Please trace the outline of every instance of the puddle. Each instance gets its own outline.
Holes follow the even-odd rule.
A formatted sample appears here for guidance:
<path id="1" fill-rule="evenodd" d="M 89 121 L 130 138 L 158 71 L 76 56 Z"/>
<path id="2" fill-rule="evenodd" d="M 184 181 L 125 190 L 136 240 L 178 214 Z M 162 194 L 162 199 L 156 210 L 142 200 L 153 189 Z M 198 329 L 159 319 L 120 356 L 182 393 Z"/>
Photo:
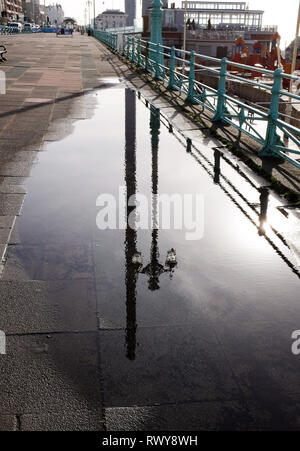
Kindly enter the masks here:
<path id="1" fill-rule="evenodd" d="M 28 194 L 14 233 L 15 245 L 10 246 L 3 278 L 13 280 L 62 280 L 72 284 L 75 279 L 93 281 L 97 295 L 97 311 L 102 357 L 105 406 L 128 406 L 216 399 L 239 397 L 228 361 L 235 367 L 239 360 L 244 367 L 242 378 L 257 367 L 263 366 L 261 390 L 274 378 L 279 387 L 285 377 L 292 384 L 299 368 L 281 365 L 289 354 L 291 332 L 300 325 L 299 280 L 298 261 L 290 249 L 284 235 L 289 228 L 292 211 L 284 216 L 278 209 L 280 200 L 257 182 L 245 168 L 236 168 L 229 156 L 199 143 L 188 145 L 182 135 L 169 127 L 167 118 L 156 109 L 149 106 L 132 91 L 121 86 L 90 94 L 97 102 L 93 117 L 75 123 L 73 133 L 57 142 L 47 142 L 31 174 L 25 183 Z M 201 239 L 187 242 L 185 230 L 157 230 L 154 222 L 146 231 L 128 227 L 120 230 L 98 230 L 96 220 L 99 210 L 95 203 L 100 194 L 114 195 L 117 200 L 117 218 L 123 220 L 129 213 L 136 219 L 133 207 L 127 213 L 119 199 L 119 187 L 127 187 L 127 195 L 144 194 L 156 219 L 155 194 L 202 195 L 204 200 L 204 211 L 197 221 L 203 223 L 204 233 Z M 275 346 L 280 335 L 282 346 Z M 274 345 L 278 352 L 273 361 Z M 117 83 L 115 79 L 108 79 L 107 83 Z M 300 224 L 296 220 L 294 230 Z"/>

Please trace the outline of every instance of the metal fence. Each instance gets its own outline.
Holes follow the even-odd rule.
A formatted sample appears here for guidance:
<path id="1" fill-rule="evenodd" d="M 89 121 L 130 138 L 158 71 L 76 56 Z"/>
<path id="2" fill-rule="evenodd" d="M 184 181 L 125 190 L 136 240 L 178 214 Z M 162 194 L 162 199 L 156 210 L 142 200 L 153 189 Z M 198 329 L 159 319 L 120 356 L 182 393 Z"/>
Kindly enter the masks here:
<path id="1" fill-rule="evenodd" d="M 232 62 L 225 58 L 219 59 L 153 43 L 131 36 L 126 36 L 122 34 L 104 32 L 95 30 L 94 36 L 113 50 L 149 73 L 153 75 L 154 79 L 164 81 L 167 85 L 169 90 L 175 90 L 180 92 L 184 95 L 187 102 L 200 105 L 213 114 L 213 121 L 228 124 L 236 128 L 240 134 L 244 134 L 253 139 L 262 146 L 259 153 L 261 157 L 280 157 L 300 169 L 300 159 L 296 159 L 300 152 L 300 129 L 290 124 L 294 120 L 289 114 L 285 115 L 280 110 L 280 104 L 296 103 L 300 105 L 300 96 L 282 89 L 283 79 L 287 79 L 292 83 L 296 82 L 300 83 L 300 78 L 292 75 L 286 74 L 280 69 L 272 71 Z M 266 111 L 258 106 L 249 105 L 238 98 L 231 96 L 227 89 L 230 80 L 244 83 L 265 91 L 271 94 L 270 108 Z M 218 89 L 214 89 L 201 81 L 201 71 L 209 72 L 219 78 Z M 256 74 L 260 80 L 246 79 L 239 74 L 241 70 Z M 269 81 L 261 81 L 264 77 Z M 207 63 L 216 67 L 207 66 Z"/>
<path id="2" fill-rule="evenodd" d="M 3 35 L 12 35 L 20 33 L 19 29 L 16 27 L 14 27 L 0 26 L 0 34 Z"/>

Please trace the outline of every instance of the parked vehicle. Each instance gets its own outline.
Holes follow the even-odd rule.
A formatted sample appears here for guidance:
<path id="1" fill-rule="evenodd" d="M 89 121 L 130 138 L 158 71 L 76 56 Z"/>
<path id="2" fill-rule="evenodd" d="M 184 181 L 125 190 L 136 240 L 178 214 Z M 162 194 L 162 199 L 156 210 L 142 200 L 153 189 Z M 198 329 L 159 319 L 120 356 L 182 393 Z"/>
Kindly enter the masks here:
<path id="1" fill-rule="evenodd" d="M 28 33 L 32 32 L 32 24 L 30 23 L 25 23 L 24 26 L 23 31 L 26 32 L 30 32 Z"/>
<path id="2" fill-rule="evenodd" d="M 21 23 L 17 22 L 8 22 L 7 25 L 7 27 L 11 28 L 15 28 L 17 31 L 18 32 L 22 32 L 23 28 L 23 25 Z"/>
<path id="3" fill-rule="evenodd" d="M 39 25 L 35 24 L 33 24 L 32 28 L 32 32 L 36 33 L 40 33 L 41 31 L 41 27 Z"/>

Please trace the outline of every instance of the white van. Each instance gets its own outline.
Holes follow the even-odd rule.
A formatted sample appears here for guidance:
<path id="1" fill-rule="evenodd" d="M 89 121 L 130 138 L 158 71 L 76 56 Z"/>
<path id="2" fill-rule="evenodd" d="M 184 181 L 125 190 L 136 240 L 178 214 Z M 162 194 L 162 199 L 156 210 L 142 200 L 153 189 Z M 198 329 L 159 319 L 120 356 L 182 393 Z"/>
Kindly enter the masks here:
<path id="1" fill-rule="evenodd" d="M 7 27 L 13 28 L 17 28 L 19 32 L 22 32 L 23 28 L 23 25 L 21 23 L 17 22 L 9 22 L 8 24 L 7 22 Z"/>

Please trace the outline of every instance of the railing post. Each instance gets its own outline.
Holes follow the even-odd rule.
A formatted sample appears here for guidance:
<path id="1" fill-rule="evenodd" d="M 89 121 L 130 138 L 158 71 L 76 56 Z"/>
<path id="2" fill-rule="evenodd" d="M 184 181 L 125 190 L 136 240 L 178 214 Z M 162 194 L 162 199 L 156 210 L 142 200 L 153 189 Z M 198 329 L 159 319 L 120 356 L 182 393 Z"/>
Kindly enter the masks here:
<path id="1" fill-rule="evenodd" d="M 189 83 L 188 93 L 187 95 L 186 102 L 191 103 L 193 103 L 194 99 L 194 95 L 195 77 L 195 53 L 193 50 L 190 54 L 190 64 Z"/>
<path id="2" fill-rule="evenodd" d="M 141 39 L 138 39 L 138 49 L 137 64 L 138 67 L 141 67 Z"/>
<path id="3" fill-rule="evenodd" d="M 130 38 L 128 35 L 127 40 L 127 53 L 126 57 L 129 61 L 130 57 Z"/>
<path id="4" fill-rule="evenodd" d="M 228 62 L 226 58 L 221 59 L 221 65 L 220 76 L 218 92 L 218 98 L 217 109 L 215 115 L 213 119 L 213 122 L 223 122 L 224 120 L 225 113 L 227 112 L 226 107 L 226 101 L 225 97 L 226 93 L 226 84 L 227 66 Z"/>
<path id="5" fill-rule="evenodd" d="M 122 41 L 123 45 L 122 48 L 123 46 L 122 51 L 122 56 L 126 56 L 125 55 L 126 39 L 124 33 L 122 36 Z"/>
<path id="6" fill-rule="evenodd" d="M 279 112 L 280 92 L 282 88 L 282 79 L 283 69 L 276 69 L 273 74 L 274 80 L 272 91 L 272 95 L 270 108 L 268 116 L 268 123 L 266 137 L 264 144 L 262 148 L 258 154 L 263 157 L 270 156 L 274 156 L 278 155 L 275 146 L 278 144 L 283 145 L 283 143 L 280 144 L 280 136 L 276 133 L 277 129 L 277 121 L 279 117 Z"/>
<path id="7" fill-rule="evenodd" d="M 156 59 L 155 70 L 155 74 L 154 79 L 157 80 L 160 78 L 160 44 L 158 43 L 157 42 L 155 51 L 156 53 Z"/>
<path id="8" fill-rule="evenodd" d="M 146 45 L 145 60 L 145 68 L 146 72 L 149 72 L 149 42 L 147 41 Z"/>
<path id="9" fill-rule="evenodd" d="M 132 43 L 132 47 L 131 58 L 132 62 L 135 62 L 135 39 L 133 36 L 131 42 Z"/>
<path id="10" fill-rule="evenodd" d="M 175 89 L 174 84 L 175 86 L 175 48 L 174 45 L 171 49 L 170 68 L 170 75 L 169 79 L 168 90 L 173 90 Z"/>

